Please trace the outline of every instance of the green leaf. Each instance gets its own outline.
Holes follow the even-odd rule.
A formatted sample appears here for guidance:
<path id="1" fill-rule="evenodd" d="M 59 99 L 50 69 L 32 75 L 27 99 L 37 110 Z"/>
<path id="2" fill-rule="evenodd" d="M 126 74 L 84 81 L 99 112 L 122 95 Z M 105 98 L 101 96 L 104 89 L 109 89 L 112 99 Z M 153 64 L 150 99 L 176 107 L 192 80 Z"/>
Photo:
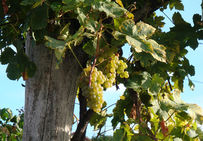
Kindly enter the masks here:
<path id="1" fill-rule="evenodd" d="M 191 90 L 194 90 L 195 86 L 193 82 L 188 78 L 189 83 L 187 84 L 190 86 Z"/>
<path id="2" fill-rule="evenodd" d="M 120 25 L 125 21 L 125 18 L 115 18 L 113 19 L 114 21 L 114 27 L 117 29 L 115 30 L 119 30 Z"/>
<path id="3" fill-rule="evenodd" d="M 147 38 L 148 36 L 148 38 L 153 35 L 156 29 L 150 25 L 142 22 L 138 22 L 133 28 L 133 34 L 137 36 L 144 37 L 142 38 Z"/>
<path id="4" fill-rule="evenodd" d="M 62 2 L 65 6 L 64 5 L 63 10 L 67 12 L 67 11 L 74 10 L 77 6 L 78 8 L 78 3 L 79 5 L 78 0 L 62 0 Z"/>
<path id="5" fill-rule="evenodd" d="M 86 43 L 83 47 L 83 50 L 88 54 L 92 56 L 94 56 L 96 51 L 96 47 L 97 46 L 93 45 L 93 41 L 91 39 L 90 41 Z"/>
<path id="6" fill-rule="evenodd" d="M 174 141 L 184 141 L 180 138 L 176 138 L 178 137 L 174 138 Z"/>
<path id="7" fill-rule="evenodd" d="M 2 108 L 4 109 L 0 109 L 0 119 L 7 121 L 6 122 L 10 120 L 12 117 L 12 111 L 8 108 Z"/>
<path id="8" fill-rule="evenodd" d="M 34 8 L 35 8 L 41 5 L 42 5 L 45 0 L 40 0 L 36 2 L 35 2 L 33 6 L 31 7 Z"/>
<path id="9" fill-rule="evenodd" d="M 80 44 L 83 38 L 84 34 L 84 31 L 85 29 L 82 25 L 75 34 L 69 36 L 68 35 L 66 40 L 65 40 L 67 44 L 71 45 L 72 44 L 75 46 L 79 44 L 79 42 Z"/>
<path id="10" fill-rule="evenodd" d="M 113 128 L 115 129 L 119 122 L 123 122 L 124 120 L 124 113 L 125 101 L 123 100 L 118 100 L 116 104 L 116 106 L 113 111 L 113 116 L 114 114 L 112 121 L 111 120 Z"/>
<path id="11" fill-rule="evenodd" d="M 102 128 L 105 124 L 107 119 L 106 114 L 106 112 L 107 111 L 103 111 L 101 112 L 105 112 L 105 113 L 102 114 L 94 113 L 90 120 L 90 125 L 93 126 L 94 126 L 94 130 L 98 130 L 98 128 Z"/>
<path id="12" fill-rule="evenodd" d="M 159 76 L 160 75 L 156 73 L 156 75 L 155 73 L 152 77 L 152 79 L 150 87 L 150 91 L 155 94 L 158 94 L 160 91 L 164 83 L 164 79 L 163 78 Z"/>
<path id="13" fill-rule="evenodd" d="M 165 96 L 163 100 L 160 101 L 160 106 L 162 110 L 163 108 L 163 110 L 168 112 L 171 108 L 172 109 L 176 111 L 177 109 L 177 111 L 181 110 L 179 111 L 184 111 L 188 110 L 189 106 L 189 105 L 183 102 L 180 95 L 180 91 L 179 90 L 175 90 L 174 92 L 173 90 L 173 99 L 175 100 L 171 100 L 171 97 L 169 100 L 169 97 Z"/>
<path id="14" fill-rule="evenodd" d="M 32 10 L 34 11 L 31 12 L 30 21 L 30 27 L 34 30 L 38 30 L 42 29 L 46 27 L 48 23 L 48 9 L 47 5 L 43 4 L 43 5 L 38 7 Z"/>
<path id="15" fill-rule="evenodd" d="M 145 89 L 145 90 L 149 90 L 147 89 L 150 88 L 151 82 L 151 75 L 147 72 L 143 72 L 142 75 L 143 76 L 143 80 L 141 82 L 141 87 Z"/>
<path id="16" fill-rule="evenodd" d="M 132 88 L 134 91 L 139 92 L 141 91 L 141 87 L 142 87 L 141 83 L 143 78 L 141 74 L 135 74 L 135 75 L 128 79 L 127 83 L 125 85 L 126 88 Z"/>
<path id="17" fill-rule="evenodd" d="M 176 116 L 177 117 L 182 121 L 189 120 L 187 121 L 191 120 L 191 118 L 188 113 L 184 111 L 181 111 L 177 113 Z"/>
<path id="18" fill-rule="evenodd" d="M 141 66 L 144 67 L 151 67 L 151 64 L 153 64 L 157 62 L 157 60 L 156 60 L 149 54 L 144 52 L 138 53 L 135 51 L 133 52 L 134 58 L 136 61 L 140 61 Z"/>
<path id="19" fill-rule="evenodd" d="M 140 52 L 144 51 L 148 53 L 154 52 L 153 51 L 152 45 L 151 47 L 150 44 L 148 44 L 145 40 L 138 37 L 137 38 L 133 38 L 129 36 L 126 36 L 126 39 L 129 45 L 131 45 L 135 50 L 135 51 L 139 53 Z"/>
<path id="20" fill-rule="evenodd" d="M 194 14 L 193 17 L 193 22 L 196 28 L 197 28 L 201 27 L 199 23 L 201 22 L 201 15 L 197 14 Z"/>
<path id="21" fill-rule="evenodd" d="M 6 70 L 7 73 L 7 77 L 12 80 L 15 80 L 20 78 L 21 76 L 21 71 L 19 69 L 19 64 L 18 66 L 17 62 L 11 62 L 13 63 L 9 63 Z"/>
<path id="22" fill-rule="evenodd" d="M 175 25 L 179 25 L 184 24 L 182 25 L 186 24 L 186 23 L 179 12 L 175 12 L 173 15 L 172 20 L 173 18 L 173 22 Z"/>
<path id="23" fill-rule="evenodd" d="M 66 46 L 65 47 L 66 42 L 65 41 L 57 40 L 48 36 L 45 36 L 45 40 L 47 40 L 47 42 L 45 44 L 46 46 L 52 49 L 54 49 L 55 53 L 55 55 L 58 61 L 61 62 L 63 57 L 65 56 Z"/>
<path id="24" fill-rule="evenodd" d="M 113 141 L 123 141 L 125 136 L 125 132 L 124 129 L 117 129 L 114 133 L 113 137 Z"/>
<path id="25" fill-rule="evenodd" d="M 199 124 L 203 124 L 203 111 L 201 107 L 196 104 L 189 104 L 189 106 L 188 110 L 190 115 L 193 119 L 197 120 Z"/>
<path id="26" fill-rule="evenodd" d="M 131 45 L 135 50 L 135 51 L 139 53 L 143 51 L 150 54 L 157 60 L 162 62 L 166 62 L 166 56 L 165 47 L 161 45 L 160 45 L 155 41 L 151 39 L 147 39 L 155 32 L 155 28 L 154 28 L 151 26 L 142 22 L 140 22 L 135 25 L 134 26 L 134 22 L 131 20 L 125 20 L 120 27 L 120 32 L 125 35 L 126 35 L 126 40 L 130 46 Z"/>
<path id="27" fill-rule="evenodd" d="M 15 116 L 12 117 L 10 121 L 14 123 L 17 123 L 17 125 L 20 121 L 20 117 L 15 115 Z"/>
<path id="28" fill-rule="evenodd" d="M 152 106 L 151 102 L 150 104 L 151 97 L 148 93 L 144 92 L 146 93 L 142 93 L 140 94 L 140 98 L 142 102 L 143 103 L 144 103 L 146 107 Z"/>
<path id="29" fill-rule="evenodd" d="M 182 67 L 184 68 L 186 73 L 191 75 L 192 76 L 196 75 L 195 74 L 195 69 L 193 65 L 190 65 L 189 60 L 188 59 L 184 57 L 184 59 L 182 63 L 184 65 Z"/>
<path id="30" fill-rule="evenodd" d="M 37 69 L 37 68 L 34 62 L 28 62 L 26 66 L 25 71 L 27 71 L 28 75 L 28 77 L 33 77 Z"/>
<path id="31" fill-rule="evenodd" d="M 12 48 L 9 47 L 5 48 L 5 50 L 1 53 L 0 58 L 1 65 L 2 64 L 6 64 L 10 62 L 13 58 L 16 53 L 15 52 Z"/>
<path id="32" fill-rule="evenodd" d="M 112 125 L 114 129 L 115 129 L 119 122 L 122 123 L 125 121 L 125 113 L 128 117 L 130 113 L 130 109 L 131 110 L 133 104 L 132 103 L 132 99 L 128 92 L 127 88 L 126 91 L 125 91 L 123 96 L 126 98 L 124 99 L 121 98 L 121 99 L 117 101 L 115 108 L 113 110 L 113 118 L 111 122 L 112 122 Z"/>
<path id="33" fill-rule="evenodd" d="M 182 127 L 178 126 L 174 127 L 170 134 L 170 135 L 174 135 L 176 137 L 177 141 L 179 141 L 179 139 L 182 138 Z M 182 141 L 182 139 L 180 140 L 181 141 Z"/>
<path id="34" fill-rule="evenodd" d="M 76 9 L 78 10 L 76 10 L 78 15 L 77 19 L 78 19 L 81 25 L 84 25 L 86 23 L 87 19 L 86 15 L 85 14 L 83 9 L 79 8 Z"/>
<path id="35" fill-rule="evenodd" d="M 126 10 L 118 5 L 114 2 L 109 1 L 111 0 L 108 0 L 104 1 L 97 1 L 92 5 L 93 9 L 98 10 L 102 12 L 104 12 L 108 15 L 106 16 L 109 16 L 113 18 L 122 17 L 126 11 Z"/>
<path id="36" fill-rule="evenodd" d="M 140 135 L 136 137 L 136 141 L 154 141 L 148 136 L 146 136 Z"/>
<path id="37" fill-rule="evenodd" d="M 84 26 L 89 30 L 91 31 L 89 32 L 96 33 L 98 30 L 99 32 L 99 30 L 101 26 L 97 21 L 93 20 L 89 19 L 91 20 L 88 20 L 86 25 Z"/>
<path id="38" fill-rule="evenodd" d="M 169 8 L 172 10 L 174 8 L 178 10 L 184 10 L 184 6 L 180 0 L 170 0 L 169 3 Z"/>
<path id="39" fill-rule="evenodd" d="M 31 5 L 32 5 L 36 2 L 41 1 L 39 0 L 23 0 L 20 4 L 24 6 Z"/>
<path id="40" fill-rule="evenodd" d="M 53 11 L 58 12 L 60 11 L 62 6 L 60 2 L 52 2 L 50 6 L 50 7 Z"/>

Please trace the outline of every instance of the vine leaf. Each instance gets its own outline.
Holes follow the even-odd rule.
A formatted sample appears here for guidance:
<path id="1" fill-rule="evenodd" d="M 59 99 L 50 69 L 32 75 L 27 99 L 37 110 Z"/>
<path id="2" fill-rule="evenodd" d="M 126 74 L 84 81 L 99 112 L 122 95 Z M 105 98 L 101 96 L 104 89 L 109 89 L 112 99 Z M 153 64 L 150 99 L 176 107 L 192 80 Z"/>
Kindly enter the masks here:
<path id="1" fill-rule="evenodd" d="M 194 90 L 195 86 L 193 82 L 188 78 L 189 83 L 187 84 L 190 86 L 191 90 Z"/>
<path id="2" fill-rule="evenodd" d="M 21 70 L 20 72 L 19 67 L 17 62 L 12 62 L 14 63 L 9 63 L 6 70 L 7 74 L 7 77 L 12 80 L 14 80 L 19 79 L 21 75 Z"/>
<path id="3" fill-rule="evenodd" d="M 42 29 L 46 27 L 48 22 L 48 7 L 45 5 L 41 5 L 43 6 L 40 6 L 34 9 L 33 10 L 31 14 L 31 16 L 30 25 L 33 30 L 37 30 Z"/>
<path id="4" fill-rule="evenodd" d="M 94 130 L 98 130 L 98 128 L 102 128 L 105 124 L 107 119 L 106 112 L 107 111 L 102 111 L 103 113 L 102 114 L 94 113 L 90 120 L 90 125 L 93 126 L 94 126 Z"/>
<path id="5" fill-rule="evenodd" d="M 123 0 L 115 0 L 118 5 L 124 8 L 122 1 Z"/>
<path id="6" fill-rule="evenodd" d="M 136 137 L 136 140 L 139 141 L 154 141 L 148 136 L 140 135 Z"/>
<path id="7" fill-rule="evenodd" d="M 105 1 L 100 1 L 93 3 L 93 7 L 92 5 L 93 8 L 98 10 L 102 12 L 105 12 L 107 15 L 108 16 L 115 18 L 120 17 L 126 12 L 126 10 L 115 3 L 110 1 L 111 0 L 107 0 L 104 2 Z"/>
<path id="8" fill-rule="evenodd" d="M 203 124 L 203 111 L 201 107 L 196 104 L 189 104 L 189 108 L 188 108 L 190 116 L 194 119 L 195 119 L 200 123 L 198 124 Z"/>
<path id="9" fill-rule="evenodd" d="M 160 92 L 162 85 L 163 87 L 164 81 L 164 79 L 163 78 L 158 75 L 160 74 L 154 74 L 152 77 L 152 79 L 150 87 L 150 91 L 153 93 L 159 93 L 159 90 Z"/>
<path id="10" fill-rule="evenodd" d="M 4 109 L 0 109 L 0 116 L 2 120 L 8 121 L 10 118 L 11 120 L 11 118 L 13 115 L 12 111 L 10 110 L 12 109 L 6 108 L 2 108 Z"/>
<path id="11" fill-rule="evenodd" d="M 14 56 L 15 54 L 15 52 L 12 48 L 8 47 L 6 48 L 5 49 L 1 54 L 0 57 L 1 64 L 6 64 L 10 62 Z"/>
<path id="12" fill-rule="evenodd" d="M 155 41 L 151 39 L 147 39 L 155 32 L 155 28 L 149 25 L 142 22 L 139 22 L 135 25 L 133 21 L 131 20 L 125 20 L 120 27 L 120 34 L 115 32 L 115 36 L 122 34 L 126 37 L 126 40 L 131 47 L 137 52 L 139 53 L 143 51 L 150 54 L 157 60 L 162 62 L 166 62 L 166 56 L 165 47 L 162 45 L 160 45 Z"/>
<path id="13" fill-rule="evenodd" d="M 179 12 L 175 12 L 173 15 L 172 20 L 173 18 L 173 23 L 176 25 L 186 24 L 191 25 L 189 23 L 185 22 L 180 13 Z"/>
<path id="14" fill-rule="evenodd" d="M 24 6 L 31 5 L 32 5 L 37 2 L 42 1 L 40 0 L 23 0 L 20 4 Z"/>
<path id="15" fill-rule="evenodd" d="M 83 50 L 88 54 L 92 56 L 94 56 L 96 51 L 96 47 L 91 39 L 90 41 L 86 43 L 83 47 Z"/>
<path id="16" fill-rule="evenodd" d="M 35 3 L 32 7 L 33 8 L 35 8 L 41 5 L 42 5 L 45 0 L 40 0 L 36 2 Z"/>
<path id="17" fill-rule="evenodd" d="M 45 36 L 45 40 L 47 40 L 47 42 L 45 44 L 46 46 L 52 49 L 54 49 L 55 53 L 55 55 L 57 59 L 59 62 L 60 63 L 62 62 L 62 58 L 65 56 L 66 46 L 65 47 L 66 42 L 65 41 L 57 40 L 48 36 Z"/>
<path id="18" fill-rule="evenodd" d="M 170 0 L 169 3 L 169 8 L 172 10 L 174 8 L 178 10 L 184 10 L 184 6 L 180 0 Z"/>
<path id="19" fill-rule="evenodd" d="M 113 137 L 113 141 L 123 141 L 123 140 L 125 137 L 125 131 L 122 129 L 118 129 L 114 132 Z"/>

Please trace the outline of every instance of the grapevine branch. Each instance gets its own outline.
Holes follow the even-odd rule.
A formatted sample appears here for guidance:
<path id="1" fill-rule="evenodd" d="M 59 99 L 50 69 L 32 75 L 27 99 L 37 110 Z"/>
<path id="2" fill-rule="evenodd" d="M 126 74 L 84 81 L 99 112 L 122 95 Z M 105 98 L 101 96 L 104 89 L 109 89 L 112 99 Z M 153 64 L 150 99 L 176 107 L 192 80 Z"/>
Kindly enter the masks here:
<path id="1" fill-rule="evenodd" d="M 75 114 L 73 114 L 73 115 L 76 120 L 78 126 L 79 120 Z M 74 121 L 74 123 L 75 123 L 75 122 Z"/>
<path id="2" fill-rule="evenodd" d="M 168 77 L 167 79 L 171 92 L 173 90 L 172 87 L 171 82 L 170 84 L 170 79 Z"/>
<path id="3" fill-rule="evenodd" d="M 99 43 L 101 36 L 101 32 L 103 27 L 102 24 L 97 34 L 97 42 L 96 51 L 93 64 L 92 65 L 89 78 L 89 87 L 91 87 L 91 85 L 92 73 L 96 64 L 97 59 L 99 51 Z"/>
<path id="4" fill-rule="evenodd" d="M 94 112 L 94 111 L 90 109 L 88 111 L 87 108 L 87 103 L 85 98 L 82 94 L 82 93 L 81 89 L 79 92 L 79 96 L 77 97 L 79 97 L 80 107 L 80 121 L 77 127 L 76 131 L 73 136 L 71 140 L 72 141 L 81 141 L 85 140 L 86 129 L 90 119 L 92 116 Z"/>
<path id="5" fill-rule="evenodd" d="M 143 125 L 142 122 L 141 113 L 140 112 L 141 108 L 140 110 L 141 106 L 141 103 L 138 96 L 138 93 L 133 90 L 134 89 L 129 89 L 129 91 L 131 95 L 133 100 L 133 104 L 135 105 L 136 111 L 136 116 L 138 120 L 138 122 L 140 126 L 141 127 L 147 129 L 148 132 L 150 137 L 154 140 L 157 141 L 156 137 L 155 136 L 152 131 L 151 131 L 147 125 Z"/>

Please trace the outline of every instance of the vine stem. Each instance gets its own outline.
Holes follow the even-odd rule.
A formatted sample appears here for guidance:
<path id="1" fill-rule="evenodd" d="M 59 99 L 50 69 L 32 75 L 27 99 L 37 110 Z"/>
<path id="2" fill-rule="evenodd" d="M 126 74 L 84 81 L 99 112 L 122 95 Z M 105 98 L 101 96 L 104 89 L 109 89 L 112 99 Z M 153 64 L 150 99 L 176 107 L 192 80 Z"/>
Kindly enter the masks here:
<path id="1" fill-rule="evenodd" d="M 93 63 L 91 69 L 89 79 L 89 87 L 91 87 L 92 73 L 95 67 L 97 60 L 99 49 L 99 43 L 101 36 L 101 32 L 103 27 L 102 24 L 98 32 L 97 33 L 97 42 L 96 51 Z"/>
<path id="2" fill-rule="evenodd" d="M 167 118 L 168 119 L 163 122 L 166 122 L 177 112 L 175 111 Z"/>
<path id="3" fill-rule="evenodd" d="M 171 92 L 173 90 L 172 87 L 171 82 L 170 84 L 170 79 L 168 77 L 167 79 Z"/>
<path id="4" fill-rule="evenodd" d="M 77 124 L 78 125 L 79 124 L 79 120 L 75 114 L 72 115 L 75 117 Z"/>
<path id="5" fill-rule="evenodd" d="M 68 47 L 72 53 L 74 57 L 78 63 L 82 70 L 83 70 L 83 67 L 78 59 L 71 46 L 69 42 L 68 45 Z"/>
<path id="6" fill-rule="evenodd" d="M 111 107 L 112 106 L 116 105 L 116 103 L 114 103 L 104 109 L 105 110 Z"/>

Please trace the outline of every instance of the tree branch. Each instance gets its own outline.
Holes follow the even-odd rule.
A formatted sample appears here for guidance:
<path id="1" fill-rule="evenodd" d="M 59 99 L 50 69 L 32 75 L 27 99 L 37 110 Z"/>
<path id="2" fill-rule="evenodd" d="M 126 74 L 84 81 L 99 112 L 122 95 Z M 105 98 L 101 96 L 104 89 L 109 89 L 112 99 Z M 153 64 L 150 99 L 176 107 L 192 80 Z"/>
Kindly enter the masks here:
<path id="1" fill-rule="evenodd" d="M 82 139 L 82 138 L 84 134 L 83 133 L 85 132 L 90 119 L 94 112 L 92 109 L 89 109 L 85 114 L 83 118 L 79 123 L 77 129 L 72 138 L 71 141 L 85 141 L 83 140 Z"/>
<path id="2" fill-rule="evenodd" d="M 82 94 L 82 92 L 80 88 L 79 94 L 78 98 L 79 96 L 80 108 L 80 121 L 77 127 L 76 131 L 73 136 L 71 140 L 72 141 L 84 141 L 85 139 L 86 132 L 87 126 L 92 115 L 94 113 L 93 110 L 89 109 L 87 112 L 87 103 L 85 98 Z"/>
<path id="3" fill-rule="evenodd" d="M 157 141 L 156 137 L 155 136 L 151 130 L 149 128 L 146 122 L 144 125 L 143 122 L 141 115 L 141 102 L 139 98 L 138 93 L 133 90 L 134 89 L 129 89 L 129 91 L 131 95 L 133 100 L 133 104 L 135 104 L 136 112 L 136 118 L 138 121 L 139 126 L 146 129 L 147 130 L 149 135 L 153 140 Z"/>

